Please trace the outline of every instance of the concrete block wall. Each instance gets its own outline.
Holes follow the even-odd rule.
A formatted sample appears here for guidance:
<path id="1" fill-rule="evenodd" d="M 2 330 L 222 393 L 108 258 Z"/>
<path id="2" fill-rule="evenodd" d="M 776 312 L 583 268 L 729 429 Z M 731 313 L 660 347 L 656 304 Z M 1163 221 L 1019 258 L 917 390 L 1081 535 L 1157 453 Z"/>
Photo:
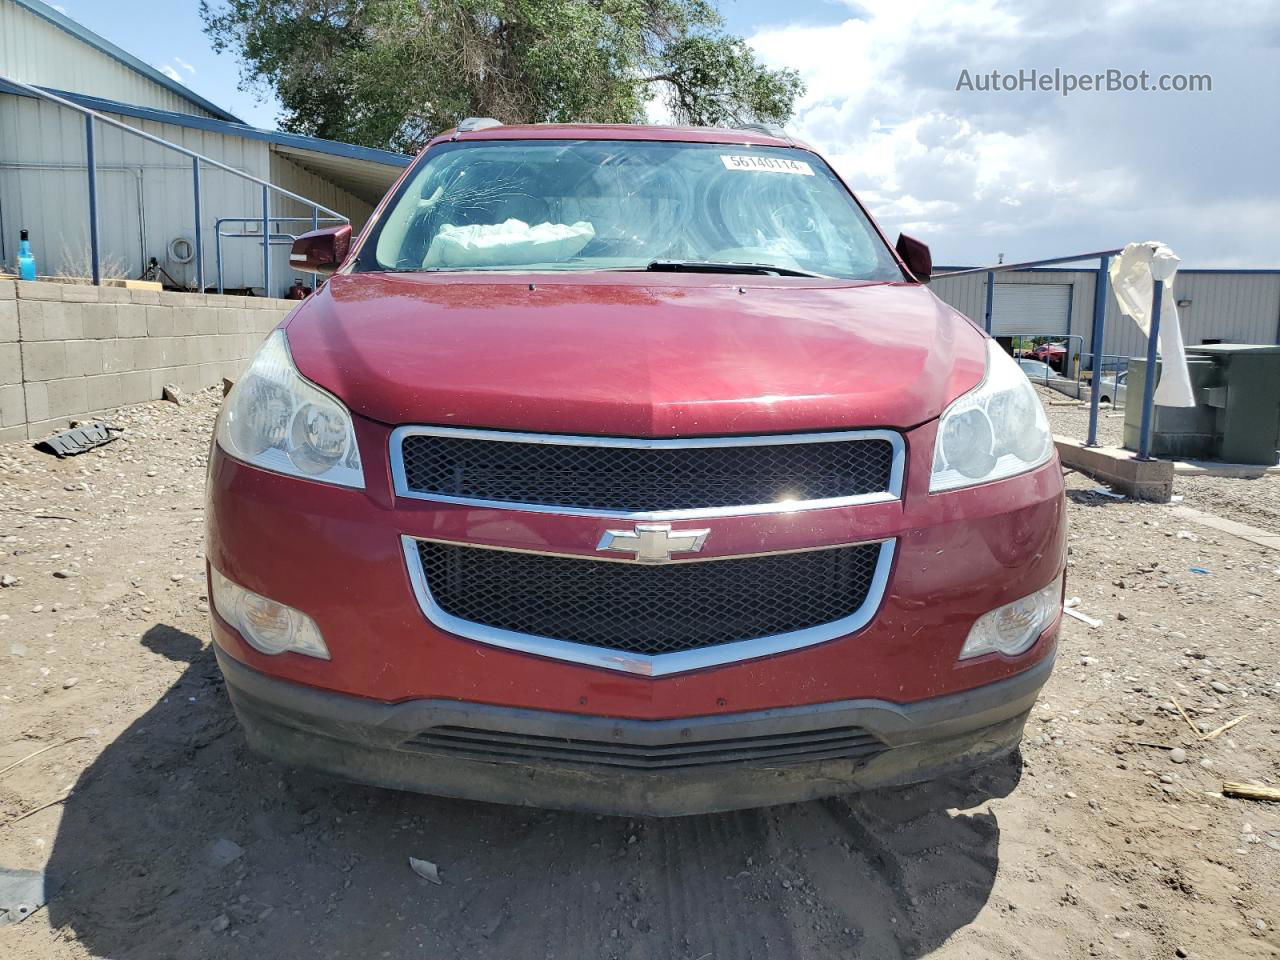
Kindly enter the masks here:
<path id="1" fill-rule="evenodd" d="M 0 279 L 0 442 L 40 438 L 67 426 L 71 419 L 81 419 L 125 405 L 160 398 L 163 386 L 171 382 L 190 393 L 217 383 L 223 377 L 236 377 L 264 338 L 295 304 L 274 299 L 150 291 Z"/>

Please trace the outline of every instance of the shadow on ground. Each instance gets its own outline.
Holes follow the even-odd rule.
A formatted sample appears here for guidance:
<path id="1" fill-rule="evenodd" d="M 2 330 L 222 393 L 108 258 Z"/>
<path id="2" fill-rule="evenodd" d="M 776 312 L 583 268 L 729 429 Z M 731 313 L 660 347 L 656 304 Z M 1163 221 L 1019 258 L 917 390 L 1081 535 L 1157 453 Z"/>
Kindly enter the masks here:
<path id="1" fill-rule="evenodd" d="M 1114 496 L 1097 492 L 1098 489 L 1105 489 L 1100 487 L 1092 489 L 1067 489 L 1067 496 L 1075 504 L 1086 507 L 1112 507 L 1118 504 L 1132 504 L 1139 501 L 1123 496 Z"/>
<path id="2" fill-rule="evenodd" d="M 248 752 L 231 711 L 210 649 L 182 631 L 156 625 L 142 639 L 152 652 L 190 665 L 169 692 L 104 751 L 82 776 L 68 802 L 47 870 L 64 885 L 49 907 L 51 923 L 97 956 L 121 960 L 164 960 L 420 957 L 578 960 L 603 957 L 705 960 L 847 956 L 922 957 L 974 918 L 989 896 L 997 866 L 1000 832 L 994 813 L 962 812 L 1014 789 L 1021 772 L 1020 759 L 996 763 L 965 778 L 843 799 L 704 817 L 633 821 L 432 798 L 353 785 L 275 765 Z M 409 855 L 439 863 L 443 883 L 436 887 L 409 871 Z"/>

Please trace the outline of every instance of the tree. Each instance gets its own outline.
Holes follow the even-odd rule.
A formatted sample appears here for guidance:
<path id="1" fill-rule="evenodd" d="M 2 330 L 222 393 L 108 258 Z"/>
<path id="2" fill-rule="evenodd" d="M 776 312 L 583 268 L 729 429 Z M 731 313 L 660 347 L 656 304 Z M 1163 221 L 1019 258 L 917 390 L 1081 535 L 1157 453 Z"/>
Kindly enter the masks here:
<path id="1" fill-rule="evenodd" d="M 201 15 L 216 50 L 236 52 L 242 64 L 242 87 L 273 89 L 284 109 L 281 126 L 288 131 L 396 150 L 415 151 L 436 134 L 468 116 L 492 116 L 504 122 L 643 122 L 650 102 L 663 103 L 678 123 L 718 125 L 787 121 L 804 86 L 795 71 L 764 68 L 744 40 L 724 32 L 721 18 L 708 0 L 212 0 L 201 0 Z"/>

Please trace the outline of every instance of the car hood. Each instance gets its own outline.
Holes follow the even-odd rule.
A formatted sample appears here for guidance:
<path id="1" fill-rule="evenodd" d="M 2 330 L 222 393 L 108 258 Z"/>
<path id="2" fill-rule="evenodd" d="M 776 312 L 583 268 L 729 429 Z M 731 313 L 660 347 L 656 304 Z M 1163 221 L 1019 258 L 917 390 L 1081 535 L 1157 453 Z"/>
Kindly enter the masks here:
<path id="1" fill-rule="evenodd" d="M 981 333 L 922 286 L 694 274 L 658 280 L 651 274 L 610 272 L 560 278 L 473 274 L 356 274 L 335 276 L 289 318 L 286 330 L 294 360 L 303 375 L 338 395 L 355 413 L 389 424 L 418 423 L 575 434 L 650 437 L 704 436 L 871 427 L 908 428 L 938 416 L 949 401 L 978 383 L 984 375 L 985 350 Z"/>

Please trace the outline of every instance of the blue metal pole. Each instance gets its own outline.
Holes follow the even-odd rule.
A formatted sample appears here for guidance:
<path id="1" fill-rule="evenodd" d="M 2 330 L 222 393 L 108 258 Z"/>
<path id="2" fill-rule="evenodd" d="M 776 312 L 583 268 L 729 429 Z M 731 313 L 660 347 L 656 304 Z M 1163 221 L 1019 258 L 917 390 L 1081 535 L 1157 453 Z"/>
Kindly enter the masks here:
<path id="1" fill-rule="evenodd" d="M 312 216 L 312 231 L 318 230 L 319 225 L 319 207 L 313 207 Z M 319 274 L 312 272 L 312 288 L 314 292 L 319 287 Z"/>
<path id="2" fill-rule="evenodd" d="M 219 294 L 224 293 L 224 283 L 221 240 L 222 238 L 221 229 L 222 219 L 215 220 L 215 246 L 216 280 L 217 289 Z"/>
<path id="3" fill-rule="evenodd" d="M 994 272 L 988 270 L 986 284 L 985 323 L 985 330 L 989 335 L 992 330 L 993 299 L 994 293 Z"/>
<path id="4" fill-rule="evenodd" d="M 93 115 L 85 116 L 87 174 L 88 178 L 89 234 L 92 283 L 101 286 L 101 274 L 97 196 L 96 158 Z"/>
<path id="5" fill-rule="evenodd" d="M 1153 283 L 1153 295 L 1144 386 L 1141 428 L 1139 448 L 1139 460 L 1150 460 L 1150 438 L 1154 408 L 1154 394 L 1156 386 L 1156 370 L 1158 339 L 1161 315 L 1164 282 L 1156 279 Z"/>
<path id="6" fill-rule="evenodd" d="M 192 158 L 194 205 L 194 254 L 195 258 L 197 291 L 203 294 L 205 287 L 202 230 L 201 195 L 201 174 L 199 158 Z"/>
<path id="7" fill-rule="evenodd" d="M 270 253 L 269 203 L 270 197 L 268 188 L 265 184 L 262 188 L 262 228 L 263 250 L 264 292 L 265 296 L 270 297 L 271 280 L 270 273 Z"/>
<path id="8" fill-rule="evenodd" d="M 1092 342 L 1092 391 L 1086 447 L 1098 447 L 1097 435 L 1104 343 L 1105 321 L 1105 312 L 1109 290 L 1109 256 L 1101 256 L 1095 278 L 1095 293 L 1093 307 Z"/>

